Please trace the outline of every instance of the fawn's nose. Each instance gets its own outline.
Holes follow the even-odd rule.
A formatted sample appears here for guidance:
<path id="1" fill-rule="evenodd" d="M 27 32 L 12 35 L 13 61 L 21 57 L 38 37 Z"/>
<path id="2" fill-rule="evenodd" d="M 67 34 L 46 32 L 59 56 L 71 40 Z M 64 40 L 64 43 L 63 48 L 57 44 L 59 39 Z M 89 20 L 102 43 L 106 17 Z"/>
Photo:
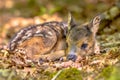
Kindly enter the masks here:
<path id="1" fill-rule="evenodd" d="M 69 60 L 76 61 L 77 58 L 76 53 L 76 47 L 75 46 L 71 46 L 68 51 L 67 59 Z"/>

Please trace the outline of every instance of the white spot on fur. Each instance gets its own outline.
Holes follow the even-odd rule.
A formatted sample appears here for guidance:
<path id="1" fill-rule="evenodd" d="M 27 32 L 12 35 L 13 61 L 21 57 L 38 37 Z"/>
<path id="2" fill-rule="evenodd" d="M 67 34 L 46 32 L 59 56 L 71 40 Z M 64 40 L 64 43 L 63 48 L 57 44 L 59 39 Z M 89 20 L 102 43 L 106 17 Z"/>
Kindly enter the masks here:
<path id="1" fill-rule="evenodd" d="M 48 34 L 51 35 L 52 35 L 52 32 L 49 31 Z"/>
<path id="2" fill-rule="evenodd" d="M 38 30 L 34 33 L 40 33 L 42 31 Z"/>

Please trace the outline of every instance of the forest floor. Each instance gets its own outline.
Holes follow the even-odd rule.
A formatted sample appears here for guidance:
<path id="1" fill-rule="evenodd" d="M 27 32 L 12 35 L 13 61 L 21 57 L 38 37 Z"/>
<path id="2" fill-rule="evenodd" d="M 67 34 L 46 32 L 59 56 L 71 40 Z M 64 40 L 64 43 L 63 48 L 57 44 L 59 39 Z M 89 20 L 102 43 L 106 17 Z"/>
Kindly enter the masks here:
<path id="1" fill-rule="evenodd" d="M 19 3 L 12 0 L 4 0 L 2 4 L 0 1 L 0 54 L 0 80 L 23 80 L 21 79 L 28 80 L 120 80 L 120 51 L 120 27 L 119 23 L 120 19 L 120 6 L 118 12 L 117 11 L 118 16 L 117 16 L 111 20 L 107 20 L 104 22 L 109 23 L 106 25 L 101 23 L 101 25 L 97 35 L 97 39 L 100 45 L 101 50 L 101 54 L 91 56 L 87 57 L 88 58 L 84 60 L 79 63 L 79 68 L 74 65 L 68 66 L 70 67 L 65 67 L 61 66 L 62 62 L 47 62 L 41 65 L 33 62 L 29 62 L 29 60 L 27 63 L 23 62 L 19 59 L 19 55 L 15 56 L 15 55 L 10 53 L 7 49 L 7 46 L 12 36 L 18 31 L 22 28 L 30 25 L 39 24 L 44 22 L 53 21 L 65 21 L 67 17 L 66 17 L 68 13 L 63 9 L 67 9 L 67 10 L 72 12 L 75 18 L 78 23 L 82 23 L 87 21 L 92 17 L 99 13 L 103 13 L 108 17 L 106 13 L 105 12 L 109 10 L 115 10 L 116 12 L 116 8 L 110 9 L 115 2 L 114 0 L 110 2 L 108 1 L 110 0 L 104 0 L 107 2 L 102 1 L 104 2 L 99 3 L 99 0 L 96 2 L 93 1 L 89 2 L 89 0 L 83 0 L 86 6 L 80 4 L 83 4 L 81 3 L 77 4 L 72 2 L 68 4 L 65 2 L 59 2 L 55 1 L 52 3 L 46 0 L 39 4 L 39 0 L 37 5 L 37 0 L 29 0 L 24 2 L 24 0 Z M 50 3 L 48 5 L 44 4 L 46 3 Z M 99 6 L 95 7 L 97 4 Z M 22 6 L 27 7 L 23 9 L 24 8 Z M 105 7 L 103 10 L 103 6 Z M 89 15 L 86 13 L 90 13 Z M 94 4 L 94 6 L 93 5 L 90 4 Z M 39 5 L 42 4 L 41 6 Z"/>

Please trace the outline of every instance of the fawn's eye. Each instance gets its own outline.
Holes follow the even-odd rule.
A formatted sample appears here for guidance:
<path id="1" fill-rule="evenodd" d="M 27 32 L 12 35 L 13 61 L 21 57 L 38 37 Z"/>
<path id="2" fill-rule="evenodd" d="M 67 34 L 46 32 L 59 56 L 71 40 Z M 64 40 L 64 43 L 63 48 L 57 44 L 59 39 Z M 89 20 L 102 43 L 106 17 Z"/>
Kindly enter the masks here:
<path id="1" fill-rule="evenodd" d="M 81 46 L 81 49 L 83 49 L 87 48 L 88 44 L 87 43 L 83 43 Z"/>

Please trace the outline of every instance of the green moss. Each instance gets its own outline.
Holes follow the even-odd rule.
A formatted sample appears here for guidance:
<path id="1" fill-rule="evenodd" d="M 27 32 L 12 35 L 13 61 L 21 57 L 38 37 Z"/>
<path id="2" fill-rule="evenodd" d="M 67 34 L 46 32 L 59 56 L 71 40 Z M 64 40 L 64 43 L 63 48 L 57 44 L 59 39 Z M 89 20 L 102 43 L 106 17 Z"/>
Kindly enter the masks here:
<path id="1" fill-rule="evenodd" d="M 110 66 L 108 67 L 103 69 L 99 76 L 97 76 L 96 80 L 101 80 L 99 79 L 108 80 L 120 80 L 120 74 L 119 70 L 120 72 L 120 67 L 116 67 Z"/>
<path id="2" fill-rule="evenodd" d="M 0 80 L 21 80 L 23 78 L 20 78 L 19 74 L 18 76 L 15 70 L 7 69 L 0 69 Z"/>
<path id="3" fill-rule="evenodd" d="M 120 80 L 120 67 L 115 67 L 112 72 L 110 78 L 107 79 L 109 80 Z"/>
<path id="4" fill-rule="evenodd" d="M 111 73 L 113 70 L 114 69 L 110 66 L 104 69 L 103 70 L 101 74 L 103 76 L 106 78 L 109 78 L 111 74 Z"/>
<path id="5" fill-rule="evenodd" d="M 70 68 L 72 69 L 67 69 L 63 70 L 59 76 L 56 80 L 82 80 L 82 77 L 80 71 L 75 68 Z"/>
<path id="6" fill-rule="evenodd" d="M 108 67 L 103 69 L 101 73 L 96 77 L 96 80 L 98 80 L 100 78 L 104 78 L 105 80 L 110 77 L 111 73 L 113 70 L 114 69 L 110 66 Z"/>

